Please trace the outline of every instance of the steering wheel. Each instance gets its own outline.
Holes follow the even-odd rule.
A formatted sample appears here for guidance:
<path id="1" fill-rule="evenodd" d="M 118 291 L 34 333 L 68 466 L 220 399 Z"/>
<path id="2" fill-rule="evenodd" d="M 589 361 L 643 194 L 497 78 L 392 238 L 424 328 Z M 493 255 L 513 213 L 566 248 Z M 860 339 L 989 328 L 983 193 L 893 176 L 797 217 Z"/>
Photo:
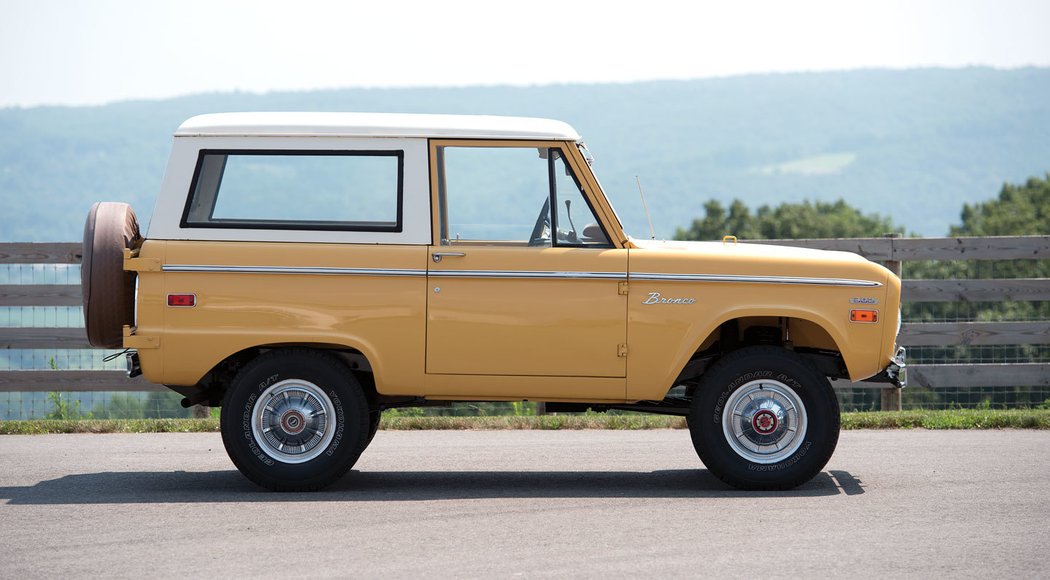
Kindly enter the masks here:
<path id="1" fill-rule="evenodd" d="M 551 230 L 550 211 L 550 198 L 548 197 L 544 202 L 536 221 L 528 243 L 530 247 L 547 245 L 550 241 Z"/>

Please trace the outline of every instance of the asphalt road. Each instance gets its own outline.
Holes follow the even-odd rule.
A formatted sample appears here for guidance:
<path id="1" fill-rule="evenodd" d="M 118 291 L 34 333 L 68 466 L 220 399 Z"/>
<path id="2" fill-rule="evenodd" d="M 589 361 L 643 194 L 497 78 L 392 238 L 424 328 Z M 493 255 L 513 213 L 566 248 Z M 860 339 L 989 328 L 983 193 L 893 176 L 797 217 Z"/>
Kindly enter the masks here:
<path id="1" fill-rule="evenodd" d="M 0 436 L 0 578 L 70 576 L 143 577 L 203 576 L 208 577 L 289 576 L 293 577 L 516 576 L 608 577 L 697 575 L 786 577 L 979 576 L 1047 577 L 1050 573 L 1050 431 L 878 431 L 845 432 L 827 470 L 807 485 L 790 492 L 745 493 L 729 489 L 701 467 L 684 431 L 380 432 L 353 472 L 328 491 L 310 494 L 275 494 L 258 490 L 233 469 L 216 434 Z"/>

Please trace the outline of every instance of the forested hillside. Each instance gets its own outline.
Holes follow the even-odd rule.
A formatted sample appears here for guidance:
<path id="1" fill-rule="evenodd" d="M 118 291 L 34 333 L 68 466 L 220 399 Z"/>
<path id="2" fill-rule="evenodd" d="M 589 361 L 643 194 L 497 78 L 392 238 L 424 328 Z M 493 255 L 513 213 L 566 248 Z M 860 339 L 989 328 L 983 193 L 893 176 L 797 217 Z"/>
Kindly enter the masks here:
<path id="1" fill-rule="evenodd" d="M 545 116 L 568 121 L 583 134 L 597 160 L 595 169 L 631 233 L 644 237 L 648 230 L 633 176 L 641 176 L 658 236 L 667 237 L 705 213 L 704 204 L 713 198 L 726 206 L 737 197 L 753 207 L 808 200 L 833 202 L 841 198 L 860 211 L 885 215 L 905 231 L 942 236 L 959 218 L 963 204 L 980 202 L 994 196 L 1004 182 L 1022 182 L 1030 176 L 1043 176 L 1050 166 L 1050 69 L 996 70 L 976 68 L 959 70 L 868 71 L 747 76 L 719 79 L 621 84 L 431 89 L 368 89 L 265 94 L 208 94 L 158 101 L 123 102 L 99 107 L 0 108 L 0 241 L 69 241 L 79 239 L 86 210 L 94 200 L 129 200 L 145 221 L 151 212 L 174 129 L 186 118 L 201 113 L 242 110 L 380 111 Z"/>

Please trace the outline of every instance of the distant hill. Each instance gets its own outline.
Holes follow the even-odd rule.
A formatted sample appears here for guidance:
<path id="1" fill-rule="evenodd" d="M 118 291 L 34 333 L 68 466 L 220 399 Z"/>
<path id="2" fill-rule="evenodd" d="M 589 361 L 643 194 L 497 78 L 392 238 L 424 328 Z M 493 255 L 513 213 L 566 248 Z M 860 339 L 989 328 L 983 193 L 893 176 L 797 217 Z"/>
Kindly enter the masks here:
<path id="1" fill-rule="evenodd" d="M 1015 182 L 1050 171 L 1050 68 L 1033 68 L 1007 71 L 973 68 L 758 75 L 705 80 L 552 86 L 334 90 L 264 94 L 208 94 L 156 101 L 131 101 L 96 107 L 0 108 L 0 241 L 79 240 L 84 215 L 93 200 L 129 200 L 144 220 L 148 219 L 164 170 L 173 130 L 186 118 L 206 112 L 276 110 L 425 112 L 543 116 L 567 121 L 581 131 L 597 159 L 595 169 L 631 234 L 641 237 L 649 233 L 633 176 L 641 176 L 658 236 L 666 237 L 701 213 L 704 200 L 742 198 L 750 207 L 787 201 L 843 199 L 866 212 L 881 212 L 914 233 L 942 236 L 958 219 L 962 204 L 992 198 L 1005 180 Z"/>

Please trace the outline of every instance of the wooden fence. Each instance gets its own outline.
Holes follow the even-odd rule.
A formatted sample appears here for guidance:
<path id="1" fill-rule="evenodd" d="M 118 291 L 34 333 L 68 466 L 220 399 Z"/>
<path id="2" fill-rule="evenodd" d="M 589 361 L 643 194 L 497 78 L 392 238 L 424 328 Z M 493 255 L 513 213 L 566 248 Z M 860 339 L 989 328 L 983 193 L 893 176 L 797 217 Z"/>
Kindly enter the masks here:
<path id="1" fill-rule="evenodd" d="M 1050 236 L 1022 236 L 1016 237 L 944 238 L 878 238 L 755 241 L 755 242 L 855 252 L 871 260 L 883 262 L 899 272 L 901 262 L 924 260 L 983 260 L 1050 259 Z M 911 323 L 904 321 L 899 342 L 905 346 L 996 345 L 1050 345 L 1050 322 L 947 322 Z M 910 385 L 930 387 L 974 387 L 1050 386 L 1050 362 L 1049 363 L 938 364 L 908 365 Z M 904 280 L 903 302 L 980 302 L 1018 300 L 1035 301 L 1050 300 L 1050 279 L 999 279 L 995 280 Z M 164 390 L 139 378 L 127 379 L 122 371 L 23 371 L 0 371 L 0 391 L 141 391 Z M 0 349 L 80 349 L 89 347 L 83 328 L 0 328 Z M 0 306 L 77 306 L 82 303 L 79 285 L 38 285 L 0 284 Z M 81 244 L 71 243 L 0 243 L 0 264 L 80 264 Z"/>
<path id="2" fill-rule="evenodd" d="M 1050 300 L 1050 279 L 909 280 L 903 262 L 916 261 L 1050 259 L 1050 236 L 970 237 L 946 238 L 903 238 L 886 236 L 882 238 L 786 240 L 766 242 L 792 246 L 854 252 L 870 260 L 884 262 L 891 269 L 905 274 L 902 291 L 902 302 L 985 302 Z M 1011 321 L 1007 322 L 926 322 L 910 323 L 905 319 L 898 341 L 904 347 L 971 345 L 1050 345 L 1050 322 Z M 1050 363 L 974 363 L 970 364 L 908 364 L 908 385 L 927 387 L 985 387 L 1050 386 Z"/>
<path id="3" fill-rule="evenodd" d="M 164 391 L 165 387 L 147 382 L 140 377 L 129 379 L 124 371 L 87 370 L 58 370 L 52 371 L 10 370 L 0 372 L 0 392 L 85 391 Z M 84 328 L 16 328 L 0 327 L 0 349 L 90 349 Z M 80 286 L 74 284 L 56 285 L 0 284 L 0 307 L 43 306 L 80 306 L 82 302 Z M 0 264 L 80 264 L 82 258 L 81 243 L 0 243 Z"/>

